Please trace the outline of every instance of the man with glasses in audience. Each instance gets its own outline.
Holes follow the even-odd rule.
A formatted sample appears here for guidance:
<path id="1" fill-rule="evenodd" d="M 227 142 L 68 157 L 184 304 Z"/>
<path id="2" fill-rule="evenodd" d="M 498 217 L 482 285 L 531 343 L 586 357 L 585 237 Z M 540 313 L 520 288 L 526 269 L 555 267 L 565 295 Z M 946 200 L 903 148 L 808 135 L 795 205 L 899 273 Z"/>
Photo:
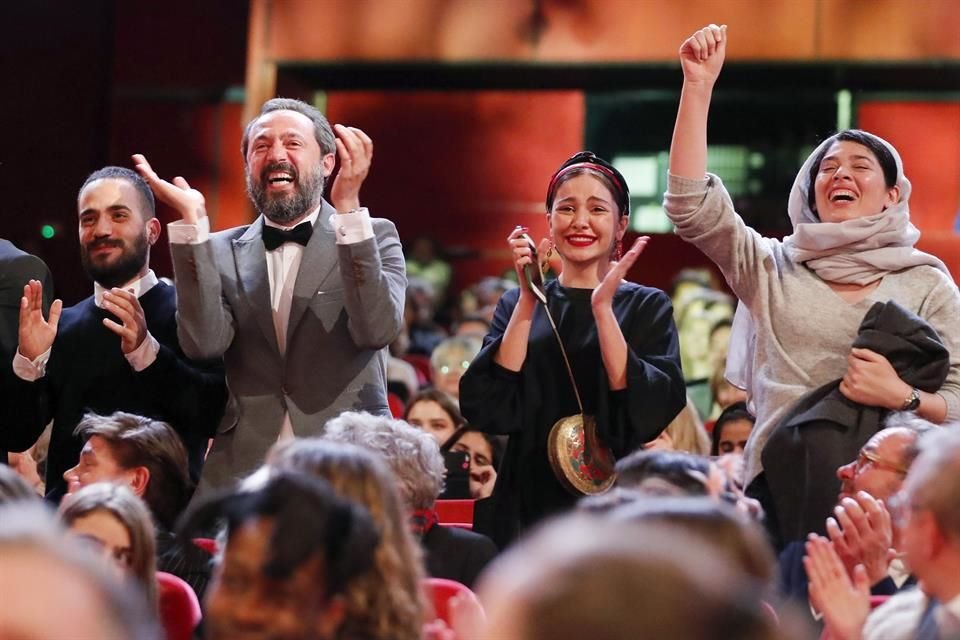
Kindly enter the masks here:
<path id="1" fill-rule="evenodd" d="M 874 435 L 860 450 L 856 459 L 836 470 L 841 487 L 833 517 L 827 519 L 826 532 L 850 576 L 858 564 L 865 566 L 873 595 L 889 595 L 916 581 L 901 561 L 892 554 L 891 549 L 899 549 L 899 533 L 893 525 L 884 503 L 900 490 L 909 469 L 918 453 L 919 436 L 932 428 L 930 423 L 912 413 L 905 412 L 890 415 L 885 422 L 885 428 Z M 808 579 L 802 563 L 804 548 L 803 543 L 793 543 L 780 554 L 779 563 L 782 591 L 788 596 L 806 602 L 808 595 Z"/>

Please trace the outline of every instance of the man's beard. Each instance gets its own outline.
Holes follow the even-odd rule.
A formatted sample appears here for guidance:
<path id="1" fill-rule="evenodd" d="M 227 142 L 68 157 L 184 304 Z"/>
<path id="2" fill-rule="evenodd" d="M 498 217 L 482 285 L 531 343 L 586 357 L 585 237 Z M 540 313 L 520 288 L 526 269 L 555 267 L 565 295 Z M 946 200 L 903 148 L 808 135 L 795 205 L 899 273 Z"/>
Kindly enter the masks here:
<path id="1" fill-rule="evenodd" d="M 146 234 L 141 234 L 134 239 L 132 245 L 128 245 L 121 239 L 108 239 L 96 240 L 85 245 L 81 245 L 81 265 L 89 277 L 102 286 L 107 289 L 124 285 L 136 277 L 147 263 L 149 247 Z M 122 252 L 113 262 L 103 263 L 95 263 L 90 259 L 90 250 L 101 246 L 113 246 L 122 248 Z"/>
<path id="2" fill-rule="evenodd" d="M 261 172 L 259 179 L 256 183 L 248 169 L 246 176 L 247 192 L 259 213 L 276 224 L 286 225 L 298 219 L 315 207 L 322 196 L 325 183 L 322 167 L 318 166 L 314 172 L 302 180 L 299 172 L 293 165 L 286 163 L 274 163 L 265 166 Z M 270 172 L 283 170 L 291 174 L 295 187 L 291 194 L 269 195 L 265 186 L 269 183 L 267 177 Z"/>

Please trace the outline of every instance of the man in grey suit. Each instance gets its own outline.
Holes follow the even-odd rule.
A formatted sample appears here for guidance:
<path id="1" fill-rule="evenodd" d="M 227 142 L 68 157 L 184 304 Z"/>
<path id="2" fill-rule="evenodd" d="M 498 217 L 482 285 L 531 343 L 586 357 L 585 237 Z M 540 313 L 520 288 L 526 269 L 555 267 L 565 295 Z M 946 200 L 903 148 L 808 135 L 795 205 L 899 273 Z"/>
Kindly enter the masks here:
<path id="1" fill-rule="evenodd" d="M 326 422 L 348 408 L 388 416 L 384 349 L 401 330 L 406 280 L 402 249 L 395 227 L 389 220 L 372 218 L 359 202 L 359 191 L 371 164 L 373 146 L 369 137 L 358 129 L 337 125 L 332 128 L 320 111 L 298 100 L 274 99 L 265 103 L 260 114 L 247 125 L 242 140 L 248 194 L 261 215 L 250 225 L 210 234 L 202 195 L 179 176 L 170 182 L 160 179 L 141 154 L 133 156 L 134 162 L 157 196 L 178 211 L 183 219 L 168 225 L 178 298 L 180 343 L 188 355 L 205 358 L 224 356 L 231 402 L 205 466 L 199 490 L 222 487 L 258 467 L 271 444 L 288 437 L 318 435 Z M 340 169 L 331 191 L 332 205 L 323 198 L 324 183 L 335 166 L 335 154 L 340 158 Z"/>

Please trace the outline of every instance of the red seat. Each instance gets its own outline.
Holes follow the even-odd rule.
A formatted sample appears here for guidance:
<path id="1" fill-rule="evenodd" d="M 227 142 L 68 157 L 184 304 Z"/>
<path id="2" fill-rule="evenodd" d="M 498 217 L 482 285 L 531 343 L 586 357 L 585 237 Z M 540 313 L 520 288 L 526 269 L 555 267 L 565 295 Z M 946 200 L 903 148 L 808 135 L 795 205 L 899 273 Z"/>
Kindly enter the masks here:
<path id="1" fill-rule="evenodd" d="M 429 356 L 418 354 L 404 354 L 402 359 L 412 365 L 415 369 L 417 373 L 418 381 L 420 388 L 427 388 L 432 382 L 432 371 Z"/>
<path id="2" fill-rule="evenodd" d="M 388 394 L 388 405 L 392 416 L 397 419 L 402 419 L 405 409 L 404 403 L 397 394 L 390 392 Z"/>
<path id="3" fill-rule="evenodd" d="M 159 612 L 167 640 L 191 640 L 194 630 L 199 623 L 202 617 L 200 604 L 196 595 L 190 585 L 175 575 L 158 571 L 156 575 L 158 587 Z"/>
<path id="4" fill-rule="evenodd" d="M 474 506 L 475 500 L 471 499 L 444 499 L 446 500 L 436 500 L 435 507 L 438 517 L 439 523 L 443 525 L 472 529 L 474 518 Z"/>
<path id="5" fill-rule="evenodd" d="M 216 541 L 211 538 L 193 538 L 192 543 L 196 546 L 204 550 L 212 556 L 216 556 L 217 546 Z"/>
<path id="6" fill-rule="evenodd" d="M 435 619 L 443 620 L 447 627 L 453 629 L 455 625 L 451 615 L 450 601 L 455 597 L 459 596 L 462 602 L 458 605 L 459 623 L 482 622 L 484 613 L 481 605 L 475 594 L 466 586 L 454 580 L 439 578 L 426 578 L 423 583 L 424 588 L 429 600 L 433 605 Z"/>

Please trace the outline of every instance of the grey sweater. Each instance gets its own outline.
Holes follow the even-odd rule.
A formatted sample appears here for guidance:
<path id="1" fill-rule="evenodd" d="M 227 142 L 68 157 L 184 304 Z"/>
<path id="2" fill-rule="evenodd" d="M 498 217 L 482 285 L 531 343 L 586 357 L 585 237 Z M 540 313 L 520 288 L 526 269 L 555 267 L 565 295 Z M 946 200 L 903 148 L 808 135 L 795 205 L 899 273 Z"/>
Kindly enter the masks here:
<path id="1" fill-rule="evenodd" d="M 925 319 L 940 335 L 952 358 L 948 380 L 938 392 L 947 403 L 947 421 L 960 419 L 960 295 L 954 282 L 944 272 L 929 266 L 912 267 L 886 275 L 871 294 L 856 304 L 846 303 L 813 270 L 791 260 L 779 240 L 763 237 L 746 225 L 733 209 L 732 202 L 719 177 L 709 174 L 702 181 L 670 176 L 664 206 L 679 236 L 695 245 L 718 266 L 732 290 L 749 310 L 756 329 L 750 395 L 758 417 L 745 451 L 745 478 L 748 483 L 761 471 L 760 453 L 772 429 L 794 402 L 807 392 L 844 375 L 851 346 L 864 315 L 874 302 L 893 300 Z"/>

